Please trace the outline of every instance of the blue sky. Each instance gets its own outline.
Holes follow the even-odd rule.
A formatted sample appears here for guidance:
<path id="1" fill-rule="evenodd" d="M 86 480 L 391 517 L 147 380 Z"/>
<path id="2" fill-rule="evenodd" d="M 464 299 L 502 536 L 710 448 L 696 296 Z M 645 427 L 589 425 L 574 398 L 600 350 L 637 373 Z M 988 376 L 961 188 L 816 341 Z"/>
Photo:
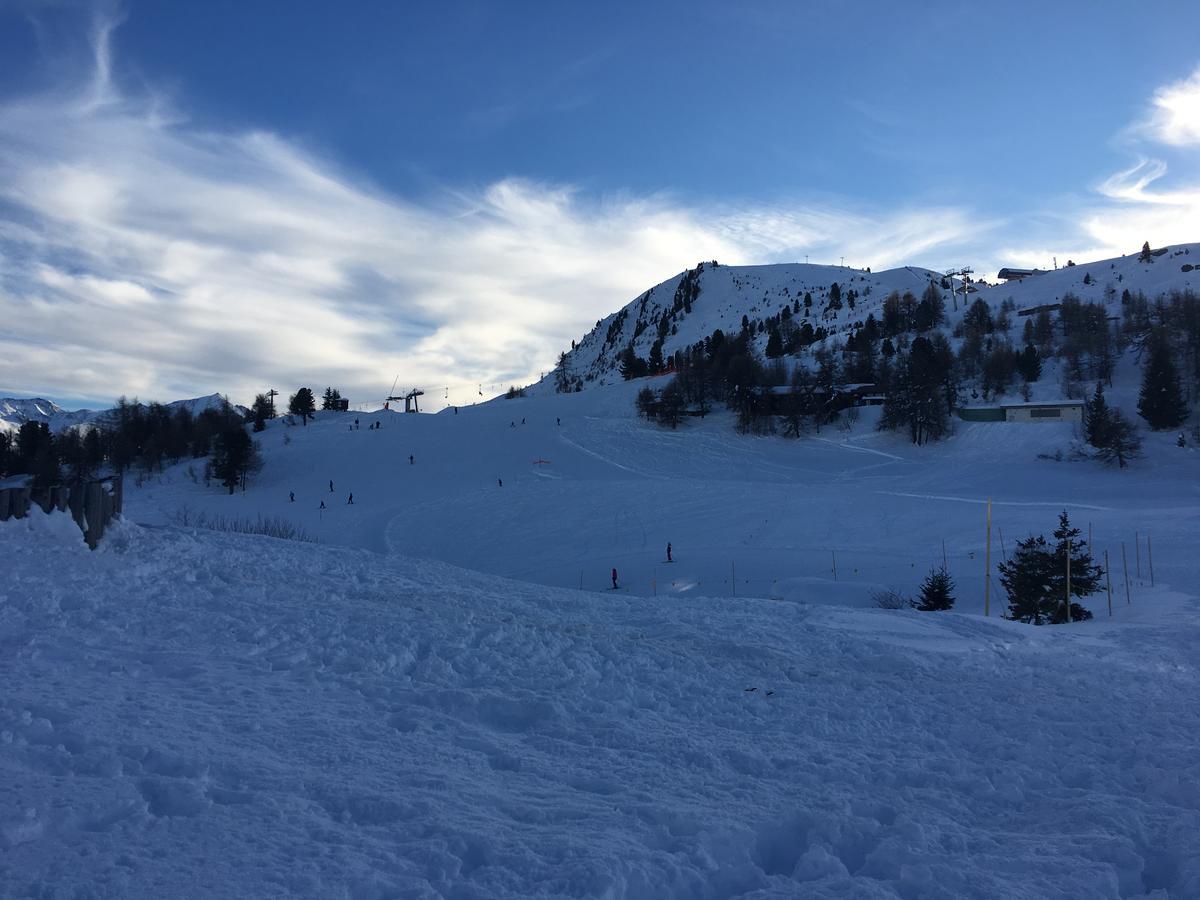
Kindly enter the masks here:
<path id="1" fill-rule="evenodd" d="M 66 403 L 107 402 L 120 393 L 162 399 L 221 390 L 242 401 L 265 384 L 338 383 L 353 399 L 378 399 L 399 371 L 404 383 L 451 386 L 451 401 L 468 402 L 477 384 L 525 382 L 550 366 L 559 350 L 643 289 L 706 257 L 736 263 L 810 260 L 861 266 L 1045 265 L 1052 256 L 1091 259 L 1200 237 L 1200 12 L 1194 3 L 1159 3 L 1148 13 L 1119 4 L 869 3 L 236 3 L 0 2 L 0 395 L 44 395 Z"/>

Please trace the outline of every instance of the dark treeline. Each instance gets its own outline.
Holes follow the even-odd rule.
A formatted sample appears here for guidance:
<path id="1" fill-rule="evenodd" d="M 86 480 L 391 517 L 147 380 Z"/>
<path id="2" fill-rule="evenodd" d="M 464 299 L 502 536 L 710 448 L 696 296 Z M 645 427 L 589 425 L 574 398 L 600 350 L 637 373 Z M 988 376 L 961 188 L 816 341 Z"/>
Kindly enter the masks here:
<path id="1" fill-rule="evenodd" d="M 172 408 L 156 403 L 142 404 L 121 398 L 116 407 L 95 423 L 52 434 L 45 423 L 25 422 L 15 434 L 0 433 L 0 475 L 33 474 L 36 488 L 88 478 L 106 472 L 124 472 L 130 469 L 152 472 L 185 459 L 210 458 L 205 474 L 231 489 L 259 465 L 257 449 L 247 433 L 243 416 L 227 402 L 194 414 L 183 405 Z"/>

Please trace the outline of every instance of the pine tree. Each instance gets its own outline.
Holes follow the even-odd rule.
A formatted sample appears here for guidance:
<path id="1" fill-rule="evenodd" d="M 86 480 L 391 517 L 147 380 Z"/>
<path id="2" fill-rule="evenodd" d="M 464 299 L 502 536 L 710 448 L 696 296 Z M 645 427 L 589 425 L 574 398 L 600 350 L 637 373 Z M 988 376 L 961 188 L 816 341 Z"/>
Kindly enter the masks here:
<path id="1" fill-rule="evenodd" d="M 619 367 L 622 377 L 626 380 L 642 377 L 648 374 L 648 363 L 637 356 L 632 344 L 621 352 Z"/>
<path id="2" fill-rule="evenodd" d="M 332 410 L 336 408 L 336 401 L 341 399 L 340 391 L 332 387 L 327 387 L 324 393 L 322 403 L 322 410 Z"/>
<path id="3" fill-rule="evenodd" d="M 261 458 L 257 446 L 252 440 L 244 427 L 239 425 L 226 429 L 218 434 L 214 443 L 211 464 L 212 472 L 228 490 L 230 494 L 246 475 L 261 468 Z"/>
<path id="4" fill-rule="evenodd" d="M 1097 382 L 1093 398 L 1085 403 L 1083 413 L 1083 429 L 1085 440 L 1094 447 L 1103 448 L 1107 446 L 1111 427 L 1111 414 L 1104 397 L 1102 384 Z"/>
<path id="5" fill-rule="evenodd" d="M 648 387 L 643 387 L 638 393 L 635 399 L 635 404 L 637 411 L 648 419 L 653 418 L 653 413 L 657 404 L 656 397 L 654 390 Z"/>
<path id="6" fill-rule="evenodd" d="M 840 309 L 842 306 L 842 296 L 841 289 L 838 283 L 835 282 L 830 285 L 828 307 L 831 309 Z"/>
<path id="7" fill-rule="evenodd" d="M 1087 542 L 1080 539 L 1080 530 L 1070 526 L 1068 514 L 1065 510 L 1059 515 L 1059 526 L 1053 534 L 1057 542 L 1053 552 L 1050 571 L 1047 580 L 1051 597 L 1055 603 L 1055 609 L 1051 619 L 1052 625 L 1066 621 L 1065 601 L 1067 593 L 1067 560 L 1070 555 L 1070 592 L 1072 596 L 1083 597 L 1094 593 L 1100 588 L 1104 572 L 1101 567 L 1094 565 Z M 1093 618 L 1090 612 L 1072 601 L 1070 619 L 1074 621 Z"/>
<path id="8" fill-rule="evenodd" d="M 662 350 L 663 344 L 661 336 L 651 347 L 647 364 L 649 373 L 657 373 L 662 371 L 665 367 Z"/>
<path id="9" fill-rule="evenodd" d="M 1049 592 L 1048 577 L 1053 558 L 1044 536 L 1031 537 L 1018 541 L 1013 554 L 1008 561 L 999 564 L 1000 582 L 1009 597 L 1009 619 L 1039 625 L 1053 613 L 1054 606 Z"/>
<path id="10" fill-rule="evenodd" d="M 1141 439 L 1134 424 L 1126 418 L 1119 409 L 1111 409 L 1109 413 L 1108 433 L 1105 444 L 1100 449 L 1100 457 L 1107 462 L 1117 462 L 1120 468 L 1125 468 L 1128 460 L 1139 456 L 1142 444 Z"/>
<path id="11" fill-rule="evenodd" d="M 1152 261 L 1152 252 L 1148 241 L 1145 241 L 1138 260 L 1142 262 L 1148 262 Z"/>
<path id="12" fill-rule="evenodd" d="M 778 328 L 772 327 L 770 331 L 767 343 L 765 349 L 765 355 L 769 358 L 777 358 L 783 356 L 784 350 L 781 334 Z"/>
<path id="13" fill-rule="evenodd" d="M 1169 343 L 1165 335 L 1160 333 L 1151 340 L 1150 354 L 1145 367 L 1138 405 L 1138 412 L 1151 428 L 1157 430 L 1175 428 L 1186 420 L 1188 412 L 1181 388 L 1179 374 L 1173 360 Z"/>
<path id="14" fill-rule="evenodd" d="M 556 393 L 563 393 L 570 392 L 571 388 L 568 354 L 565 351 L 560 353 L 554 372 L 555 386 Z M 574 348 L 574 342 L 572 339 L 572 351 Z"/>
<path id="15" fill-rule="evenodd" d="M 933 568 L 922 584 L 919 593 L 919 602 L 916 608 L 922 611 L 939 611 L 951 609 L 956 601 L 953 595 L 955 586 L 952 578 L 944 566 Z"/>
<path id="16" fill-rule="evenodd" d="M 1038 381 L 1042 373 L 1042 361 L 1037 349 L 1032 343 L 1027 343 L 1026 347 L 1019 353 L 1017 361 L 1017 368 L 1026 384 Z M 1028 331 L 1032 332 L 1032 322 L 1027 320 Z"/>
<path id="17" fill-rule="evenodd" d="M 684 398 L 682 389 L 674 378 L 661 392 L 661 420 L 663 424 L 668 425 L 673 429 L 677 427 L 681 419 L 684 407 Z"/>
<path id="18" fill-rule="evenodd" d="M 315 414 L 315 400 L 311 389 L 302 386 L 289 400 L 289 414 L 302 416 L 303 424 L 307 426 L 307 419 Z"/>

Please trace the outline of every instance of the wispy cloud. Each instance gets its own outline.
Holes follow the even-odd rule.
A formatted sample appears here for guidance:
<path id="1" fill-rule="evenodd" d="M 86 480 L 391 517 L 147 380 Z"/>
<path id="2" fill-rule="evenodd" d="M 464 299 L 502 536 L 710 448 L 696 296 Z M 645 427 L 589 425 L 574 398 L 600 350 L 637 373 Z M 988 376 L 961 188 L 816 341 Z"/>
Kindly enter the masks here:
<path id="1" fill-rule="evenodd" d="M 897 264 L 979 232 L 963 209 L 928 210 L 881 215 L 828 208 L 713 209 L 679 203 L 669 196 L 593 197 L 566 186 L 514 179 L 420 203 L 395 196 L 276 133 L 216 132 L 194 127 L 162 97 L 121 91 L 109 47 L 114 21 L 101 19 L 94 32 L 95 64 L 88 84 L 7 103 L 0 113 L 0 392 L 106 399 L 119 392 L 161 398 L 222 389 L 243 400 L 266 387 L 337 384 L 353 399 L 379 400 L 398 371 L 403 384 L 451 385 L 450 402 L 472 399 L 474 384 L 524 383 L 549 368 L 560 348 L 645 288 L 702 258 L 748 264 L 801 257 L 866 265 Z"/>

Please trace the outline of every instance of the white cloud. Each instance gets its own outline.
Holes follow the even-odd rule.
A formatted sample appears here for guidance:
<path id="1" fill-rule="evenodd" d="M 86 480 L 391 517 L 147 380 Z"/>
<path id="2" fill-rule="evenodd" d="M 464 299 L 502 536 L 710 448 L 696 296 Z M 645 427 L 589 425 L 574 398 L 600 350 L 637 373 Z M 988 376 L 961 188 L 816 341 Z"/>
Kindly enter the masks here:
<path id="1" fill-rule="evenodd" d="M 1181 147 L 1200 144 L 1200 66 L 1189 77 L 1162 87 L 1155 92 L 1153 100 L 1154 111 L 1146 127 L 1155 140 L 1166 145 Z"/>

